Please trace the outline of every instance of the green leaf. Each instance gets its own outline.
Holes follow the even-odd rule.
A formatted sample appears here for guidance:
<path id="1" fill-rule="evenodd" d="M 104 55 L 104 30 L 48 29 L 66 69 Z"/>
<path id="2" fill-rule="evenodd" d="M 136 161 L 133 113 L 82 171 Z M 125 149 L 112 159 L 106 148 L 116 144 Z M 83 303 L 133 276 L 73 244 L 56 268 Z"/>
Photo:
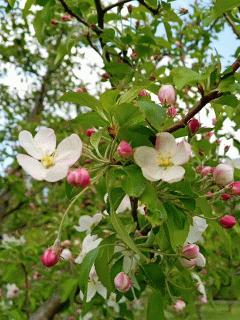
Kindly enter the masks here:
<path id="1" fill-rule="evenodd" d="M 13 8 L 16 1 L 17 0 L 8 0 L 8 2 L 11 7 L 12 8 Z"/>
<path id="2" fill-rule="evenodd" d="M 118 123 L 120 127 L 132 127 L 142 122 L 144 122 L 144 115 L 140 108 L 139 107 L 132 104 L 126 103 L 122 104 L 120 104 L 115 107 L 113 111 L 113 115 Z"/>
<path id="3" fill-rule="evenodd" d="M 103 93 L 100 97 L 100 101 L 103 108 L 104 109 L 108 111 L 112 111 L 111 110 L 116 103 L 117 98 L 119 94 L 119 90 L 115 90 L 117 89 L 113 90 L 108 90 Z"/>
<path id="4" fill-rule="evenodd" d="M 196 83 L 202 80 L 202 76 L 196 72 L 188 68 L 184 67 L 177 67 L 172 70 L 171 74 L 173 78 L 175 84 L 178 89 L 181 90 L 185 85 L 190 84 Z"/>
<path id="5" fill-rule="evenodd" d="M 224 13 L 236 7 L 240 6 L 240 1 L 238 0 L 216 0 L 215 4 L 212 11 L 212 18 L 215 19 L 219 17 Z"/>
<path id="6" fill-rule="evenodd" d="M 121 240 L 133 251 L 140 256 L 145 260 L 147 260 L 147 259 L 141 252 L 131 238 L 126 230 L 125 226 L 122 223 L 120 219 L 114 211 L 110 216 L 110 219 L 113 226 Z"/>
<path id="7" fill-rule="evenodd" d="M 165 276 L 163 272 L 162 268 L 160 268 L 158 263 L 148 263 L 150 264 L 143 265 L 142 268 L 144 273 L 148 279 L 150 283 L 151 286 L 159 290 L 162 290 L 164 286 L 165 280 Z"/>
<path id="8" fill-rule="evenodd" d="M 77 104 L 81 105 L 82 106 L 88 107 L 94 110 L 97 110 L 100 105 L 99 101 L 95 98 L 87 93 L 81 93 L 71 92 L 67 92 L 59 99 L 62 101 Z"/>
<path id="9" fill-rule="evenodd" d="M 78 117 L 71 121 L 71 123 L 77 126 L 78 129 L 80 127 L 86 130 L 87 129 L 93 127 L 101 127 L 105 126 L 107 122 L 102 119 L 98 114 L 97 112 L 93 111 L 92 112 L 80 113 Z"/>
<path id="10" fill-rule="evenodd" d="M 98 277 L 100 281 L 107 289 L 109 293 L 113 291 L 113 285 L 111 275 L 111 267 L 110 265 L 114 251 L 114 247 L 112 245 L 112 241 L 113 241 L 112 237 L 110 237 L 105 240 L 101 242 L 101 244 L 99 248 L 99 252 L 95 261 L 95 266 Z"/>
<path id="11" fill-rule="evenodd" d="M 151 101 L 138 101 L 138 104 L 141 109 L 145 114 L 146 119 L 151 125 L 153 127 L 158 131 L 161 131 L 163 124 L 166 118 L 166 110 L 159 105 Z"/>
<path id="12" fill-rule="evenodd" d="M 130 165 L 130 166 L 125 167 L 121 170 L 127 175 L 123 177 L 122 186 L 123 189 L 129 196 L 138 197 L 142 194 L 146 186 L 146 181 L 142 174 L 141 170 L 138 166 L 134 165 Z"/>
<path id="13" fill-rule="evenodd" d="M 127 91 L 123 94 L 122 94 L 118 100 L 118 104 L 128 103 L 135 99 L 138 95 L 139 91 L 144 87 L 137 86 L 134 86 L 134 87 Z"/>
<path id="14" fill-rule="evenodd" d="M 91 145 L 95 148 L 94 149 L 98 151 L 98 147 L 103 134 L 103 130 L 105 129 L 99 129 L 99 130 L 92 135 L 91 134 L 90 141 Z"/>
<path id="15" fill-rule="evenodd" d="M 35 2 L 35 0 L 27 0 L 24 7 L 23 11 L 23 15 L 25 18 L 28 14 L 31 7 Z"/>
<path id="16" fill-rule="evenodd" d="M 183 211 L 177 208 L 173 205 L 170 203 L 164 203 L 165 209 L 166 207 L 168 217 L 167 222 L 167 227 L 168 227 L 171 244 L 173 249 L 176 250 L 177 247 L 183 245 L 187 237 L 189 230 L 189 222 L 186 215 L 185 215 Z"/>
<path id="17" fill-rule="evenodd" d="M 73 279 L 69 278 L 61 282 L 60 285 L 60 292 L 61 302 L 65 302 L 69 297 L 72 293 L 74 293 L 78 285 L 78 279 Z"/>
<path id="18" fill-rule="evenodd" d="M 164 310 L 163 303 L 164 297 L 160 291 L 155 289 L 149 297 L 148 300 L 147 312 L 147 316 L 146 320 L 152 320 L 157 319 L 161 320 L 165 319 L 164 314 Z"/>
<path id="19" fill-rule="evenodd" d="M 98 255 L 99 247 L 98 247 L 87 253 L 87 254 L 84 258 L 80 266 L 79 278 L 80 288 L 84 295 L 86 293 L 87 287 L 89 274 L 92 267 L 95 262 L 97 255 Z"/>

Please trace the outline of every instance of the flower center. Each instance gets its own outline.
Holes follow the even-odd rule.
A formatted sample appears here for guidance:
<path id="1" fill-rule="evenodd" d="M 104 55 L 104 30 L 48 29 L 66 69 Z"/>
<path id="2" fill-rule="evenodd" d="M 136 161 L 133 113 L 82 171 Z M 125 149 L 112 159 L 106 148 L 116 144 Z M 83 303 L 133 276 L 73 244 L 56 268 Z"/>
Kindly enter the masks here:
<path id="1" fill-rule="evenodd" d="M 54 165 L 54 158 L 53 156 L 49 156 L 47 155 L 43 157 L 41 161 L 44 167 L 47 168 L 48 168 Z"/>
<path id="2" fill-rule="evenodd" d="M 158 165 L 165 168 L 169 167 L 173 165 L 171 157 L 169 156 L 165 157 L 167 156 L 158 156 L 157 161 Z"/>

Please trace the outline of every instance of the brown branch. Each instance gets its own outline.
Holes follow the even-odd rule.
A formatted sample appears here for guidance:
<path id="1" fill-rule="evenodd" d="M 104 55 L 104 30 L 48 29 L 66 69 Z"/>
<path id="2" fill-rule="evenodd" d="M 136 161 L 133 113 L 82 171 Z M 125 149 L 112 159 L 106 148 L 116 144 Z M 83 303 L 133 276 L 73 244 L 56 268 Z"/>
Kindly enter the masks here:
<path id="1" fill-rule="evenodd" d="M 70 14 L 70 15 L 74 17 L 81 23 L 90 29 L 92 29 L 95 33 L 99 35 L 102 31 L 103 30 L 100 30 L 94 25 L 89 24 L 87 21 L 80 17 L 71 10 L 65 2 L 64 0 L 59 0 L 63 7 L 66 12 Z"/>
<path id="2" fill-rule="evenodd" d="M 140 230 L 140 226 L 138 218 L 138 198 L 132 197 L 130 197 L 131 204 L 132 210 L 132 215 L 133 219 L 136 224 L 137 231 L 138 230 Z"/>
<path id="3" fill-rule="evenodd" d="M 62 305 L 60 297 L 56 292 L 50 299 L 43 303 L 34 314 L 30 315 L 30 316 L 29 320 L 48 320 L 53 319 L 54 315 L 58 312 Z"/>
<path id="4" fill-rule="evenodd" d="M 240 33 L 236 26 L 234 22 L 231 18 L 227 13 L 224 13 L 224 16 L 232 30 L 237 37 L 239 40 L 240 38 Z"/>
<path id="5" fill-rule="evenodd" d="M 159 2 L 157 8 L 155 9 L 150 6 L 146 3 L 145 4 L 144 0 L 138 0 L 140 4 L 141 4 L 150 11 L 153 15 L 157 15 L 159 13 L 161 6 L 161 5 Z"/>
<path id="6" fill-rule="evenodd" d="M 126 3 L 133 1 L 134 0 L 119 0 L 119 1 L 113 4 L 106 6 L 108 7 L 103 8 L 103 12 L 105 13 L 110 10 L 116 7 L 119 7 Z"/>
<path id="7" fill-rule="evenodd" d="M 186 115 L 186 116 L 172 126 L 166 129 L 165 131 L 171 133 L 177 131 L 177 130 L 185 127 L 190 119 L 194 117 L 199 111 L 201 111 L 206 104 L 222 96 L 224 94 L 217 90 L 215 90 L 206 95 L 203 95 L 202 97 L 196 106 L 191 109 Z M 238 58 L 232 65 L 232 70 L 228 73 L 222 76 L 221 79 L 222 80 L 234 74 L 240 67 L 240 58 Z"/>

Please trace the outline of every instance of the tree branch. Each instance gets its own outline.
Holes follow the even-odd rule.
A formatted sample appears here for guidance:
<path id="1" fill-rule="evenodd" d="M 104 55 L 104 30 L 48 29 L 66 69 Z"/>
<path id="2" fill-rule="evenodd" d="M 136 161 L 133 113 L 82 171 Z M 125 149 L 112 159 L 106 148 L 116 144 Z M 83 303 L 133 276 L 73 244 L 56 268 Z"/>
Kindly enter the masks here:
<path id="1" fill-rule="evenodd" d="M 56 292 L 50 299 L 43 303 L 43 305 L 39 307 L 37 311 L 34 314 L 30 315 L 30 316 L 29 320 L 48 320 L 52 319 L 54 315 L 58 312 L 62 305 L 60 297 Z"/>
<path id="2" fill-rule="evenodd" d="M 126 3 L 133 1 L 134 0 L 119 0 L 119 1 L 113 4 L 106 6 L 108 7 L 103 8 L 103 12 L 105 13 L 110 10 L 116 7 L 119 7 Z"/>
<path id="3" fill-rule="evenodd" d="M 133 219 L 136 224 L 137 230 L 140 230 L 140 225 L 138 219 L 138 210 L 137 212 L 138 206 L 138 198 L 132 197 L 130 197 L 131 204 L 132 210 L 132 215 Z"/>
<path id="4" fill-rule="evenodd" d="M 145 4 L 144 0 L 138 0 L 140 4 L 141 4 L 149 10 L 153 15 L 157 15 L 158 14 L 161 7 L 160 1 L 158 4 L 157 8 L 155 9 L 150 6 L 146 3 Z"/>
<path id="5" fill-rule="evenodd" d="M 224 16 L 232 30 L 237 37 L 239 40 L 240 38 L 240 33 L 236 26 L 234 22 L 231 18 L 227 13 L 224 13 Z"/>

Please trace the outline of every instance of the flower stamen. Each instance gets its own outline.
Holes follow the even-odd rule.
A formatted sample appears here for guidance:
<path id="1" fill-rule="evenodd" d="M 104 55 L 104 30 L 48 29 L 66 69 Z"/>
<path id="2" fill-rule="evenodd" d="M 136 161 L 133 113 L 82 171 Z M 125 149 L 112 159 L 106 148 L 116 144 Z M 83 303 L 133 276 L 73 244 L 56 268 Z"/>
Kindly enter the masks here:
<path id="1" fill-rule="evenodd" d="M 44 167 L 47 168 L 52 167 L 54 164 L 54 158 L 53 156 L 49 156 L 47 155 L 43 157 L 41 161 Z"/>
<path id="2" fill-rule="evenodd" d="M 173 164 L 172 160 L 170 156 L 166 157 L 167 156 L 163 157 L 165 156 L 158 156 L 157 160 L 157 164 L 162 167 L 166 168 L 172 166 L 173 166 Z"/>

